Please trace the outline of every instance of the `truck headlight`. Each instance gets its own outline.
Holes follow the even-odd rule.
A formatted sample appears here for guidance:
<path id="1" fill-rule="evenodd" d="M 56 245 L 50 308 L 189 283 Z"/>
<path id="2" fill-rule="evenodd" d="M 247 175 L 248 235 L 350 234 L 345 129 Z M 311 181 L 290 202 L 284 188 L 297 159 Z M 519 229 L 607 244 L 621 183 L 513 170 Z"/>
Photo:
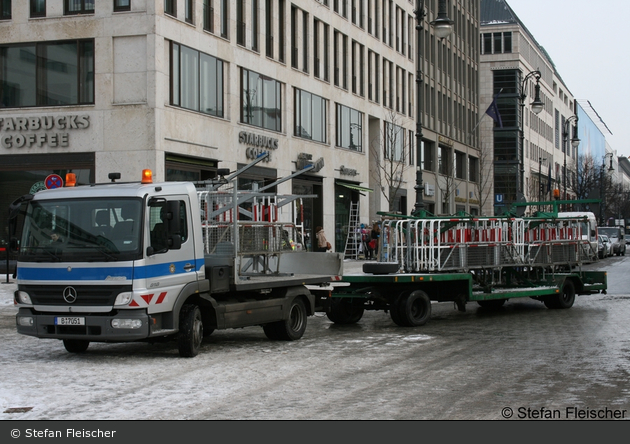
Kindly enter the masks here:
<path id="1" fill-rule="evenodd" d="M 120 305 L 127 305 L 131 302 L 133 295 L 131 292 L 123 292 L 118 295 L 115 300 L 114 304 L 115 306 Z"/>
<path id="2" fill-rule="evenodd" d="M 27 327 L 31 327 L 34 325 L 34 321 L 33 317 L 18 317 L 17 319 L 18 325 Z"/>
<path id="3" fill-rule="evenodd" d="M 142 319 L 112 319 L 111 324 L 112 328 L 125 329 L 136 329 L 141 328 L 142 324 Z"/>
<path id="4" fill-rule="evenodd" d="M 23 291 L 16 291 L 15 293 L 15 297 L 18 303 L 22 304 L 31 305 L 32 305 L 32 302 L 30 297 L 28 293 Z"/>

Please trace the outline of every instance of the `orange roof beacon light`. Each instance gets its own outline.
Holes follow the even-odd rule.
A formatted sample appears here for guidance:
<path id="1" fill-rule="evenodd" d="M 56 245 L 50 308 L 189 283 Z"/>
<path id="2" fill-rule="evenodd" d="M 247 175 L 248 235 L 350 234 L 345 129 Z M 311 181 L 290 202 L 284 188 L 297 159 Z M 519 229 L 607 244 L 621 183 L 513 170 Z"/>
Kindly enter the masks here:
<path id="1" fill-rule="evenodd" d="M 68 187 L 75 187 L 76 185 L 76 174 L 74 173 L 66 173 L 65 186 Z"/>
<path id="2" fill-rule="evenodd" d="M 559 199 L 560 195 L 560 190 L 558 189 L 554 189 L 553 191 L 553 195 L 555 199 Z"/>
<path id="3" fill-rule="evenodd" d="M 141 183 L 144 184 L 149 184 L 153 183 L 152 176 L 152 170 L 148 169 L 144 169 L 142 172 L 142 178 Z"/>

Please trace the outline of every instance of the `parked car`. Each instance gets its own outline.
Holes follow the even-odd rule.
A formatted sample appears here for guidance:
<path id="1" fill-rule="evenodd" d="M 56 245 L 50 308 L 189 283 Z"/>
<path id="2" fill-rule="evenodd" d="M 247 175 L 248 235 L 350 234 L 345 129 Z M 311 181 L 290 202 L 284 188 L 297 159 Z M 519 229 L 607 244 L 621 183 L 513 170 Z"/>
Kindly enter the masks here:
<path id="1" fill-rule="evenodd" d="M 626 245 L 630 245 L 630 234 L 625 234 L 625 241 Z"/>
<path id="2" fill-rule="evenodd" d="M 625 231 L 623 227 L 616 226 L 614 227 L 598 227 L 598 233 L 604 235 L 608 236 L 612 244 L 613 254 L 618 256 L 625 255 L 626 249 L 625 235 Z"/>
<path id="3" fill-rule="evenodd" d="M 600 234 L 598 237 L 598 255 L 601 260 L 605 258 L 613 255 L 612 244 L 609 239 L 607 235 Z"/>

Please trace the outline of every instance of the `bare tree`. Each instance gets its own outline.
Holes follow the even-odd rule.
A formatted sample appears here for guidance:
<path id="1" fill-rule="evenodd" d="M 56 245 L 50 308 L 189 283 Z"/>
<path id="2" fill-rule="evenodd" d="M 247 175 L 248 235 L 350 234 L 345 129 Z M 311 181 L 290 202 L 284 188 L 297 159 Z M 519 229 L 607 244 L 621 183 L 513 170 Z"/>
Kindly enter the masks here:
<path id="1" fill-rule="evenodd" d="M 479 207 L 482 212 L 489 200 L 492 202 L 491 195 L 491 190 L 490 186 L 493 182 L 494 174 L 492 158 L 493 159 L 492 147 L 487 147 L 483 145 L 479 151 L 479 170 L 478 181 L 474 184 L 476 195 L 479 199 Z"/>
<path id="2" fill-rule="evenodd" d="M 412 158 L 410 150 L 413 145 L 406 129 L 400 124 L 399 117 L 393 110 L 389 110 L 387 119 L 383 121 L 383 128 L 381 128 L 380 139 L 373 140 L 370 145 L 370 154 L 375 166 L 371 171 L 371 175 L 382 191 L 384 196 L 388 203 L 388 212 L 396 211 L 395 205 L 396 199 L 404 185 L 404 172 L 411 167 L 410 162 Z"/>

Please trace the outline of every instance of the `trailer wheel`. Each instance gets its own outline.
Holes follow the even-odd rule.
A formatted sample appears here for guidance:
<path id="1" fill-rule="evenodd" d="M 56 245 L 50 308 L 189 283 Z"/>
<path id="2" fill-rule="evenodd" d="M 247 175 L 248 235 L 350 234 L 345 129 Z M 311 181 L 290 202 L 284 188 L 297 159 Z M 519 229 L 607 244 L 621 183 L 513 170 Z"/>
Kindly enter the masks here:
<path id="1" fill-rule="evenodd" d="M 364 313 L 364 307 L 354 302 L 353 300 L 344 298 L 340 298 L 333 300 L 329 311 L 326 313 L 329 320 L 337 324 L 353 324 L 358 322 L 362 317 Z"/>
<path id="2" fill-rule="evenodd" d="M 279 340 L 292 341 L 300 339 L 303 335 L 306 329 L 307 323 L 307 313 L 305 305 L 301 298 L 297 297 L 292 301 L 289 313 L 289 318 L 283 321 L 274 322 L 263 326 L 263 330 L 268 338 L 274 340 Z"/>
<path id="3" fill-rule="evenodd" d="M 403 320 L 400 314 L 401 308 L 401 300 L 405 299 L 412 291 L 404 291 L 392 302 L 390 304 L 389 313 L 390 311 L 390 316 L 393 322 L 397 325 L 402 327 L 407 326 Z"/>
<path id="4" fill-rule="evenodd" d="M 552 309 L 566 309 L 570 308 L 574 305 L 576 292 L 574 283 L 570 280 L 566 280 L 563 285 L 561 293 L 546 297 L 543 302 L 547 308 Z"/>
<path id="5" fill-rule="evenodd" d="M 84 353 L 88 349 L 90 342 L 86 340 L 64 339 L 63 344 L 66 350 L 71 353 Z"/>
<path id="6" fill-rule="evenodd" d="M 180 357 L 194 357 L 198 354 L 203 338 L 203 325 L 201 312 L 199 308 L 196 304 L 185 304 L 182 308 L 180 314 L 180 328 L 178 336 L 178 346 Z"/>
<path id="7" fill-rule="evenodd" d="M 398 304 L 398 313 L 404 326 L 411 326 L 409 327 L 421 326 L 427 323 L 431 316 L 431 303 L 427 294 L 420 290 L 416 290 L 407 295 L 401 295 Z"/>
<path id="8" fill-rule="evenodd" d="M 477 301 L 478 305 L 483 308 L 492 309 L 496 309 L 500 308 L 505 304 L 506 300 L 507 299 L 495 299 L 493 300 L 487 300 Z"/>
<path id="9" fill-rule="evenodd" d="M 558 300 L 557 304 L 559 309 L 566 309 L 570 308 L 574 305 L 576 292 L 574 283 L 570 280 L 566 280 L 564 283 L 561 294 L 558 295 Z"/>

